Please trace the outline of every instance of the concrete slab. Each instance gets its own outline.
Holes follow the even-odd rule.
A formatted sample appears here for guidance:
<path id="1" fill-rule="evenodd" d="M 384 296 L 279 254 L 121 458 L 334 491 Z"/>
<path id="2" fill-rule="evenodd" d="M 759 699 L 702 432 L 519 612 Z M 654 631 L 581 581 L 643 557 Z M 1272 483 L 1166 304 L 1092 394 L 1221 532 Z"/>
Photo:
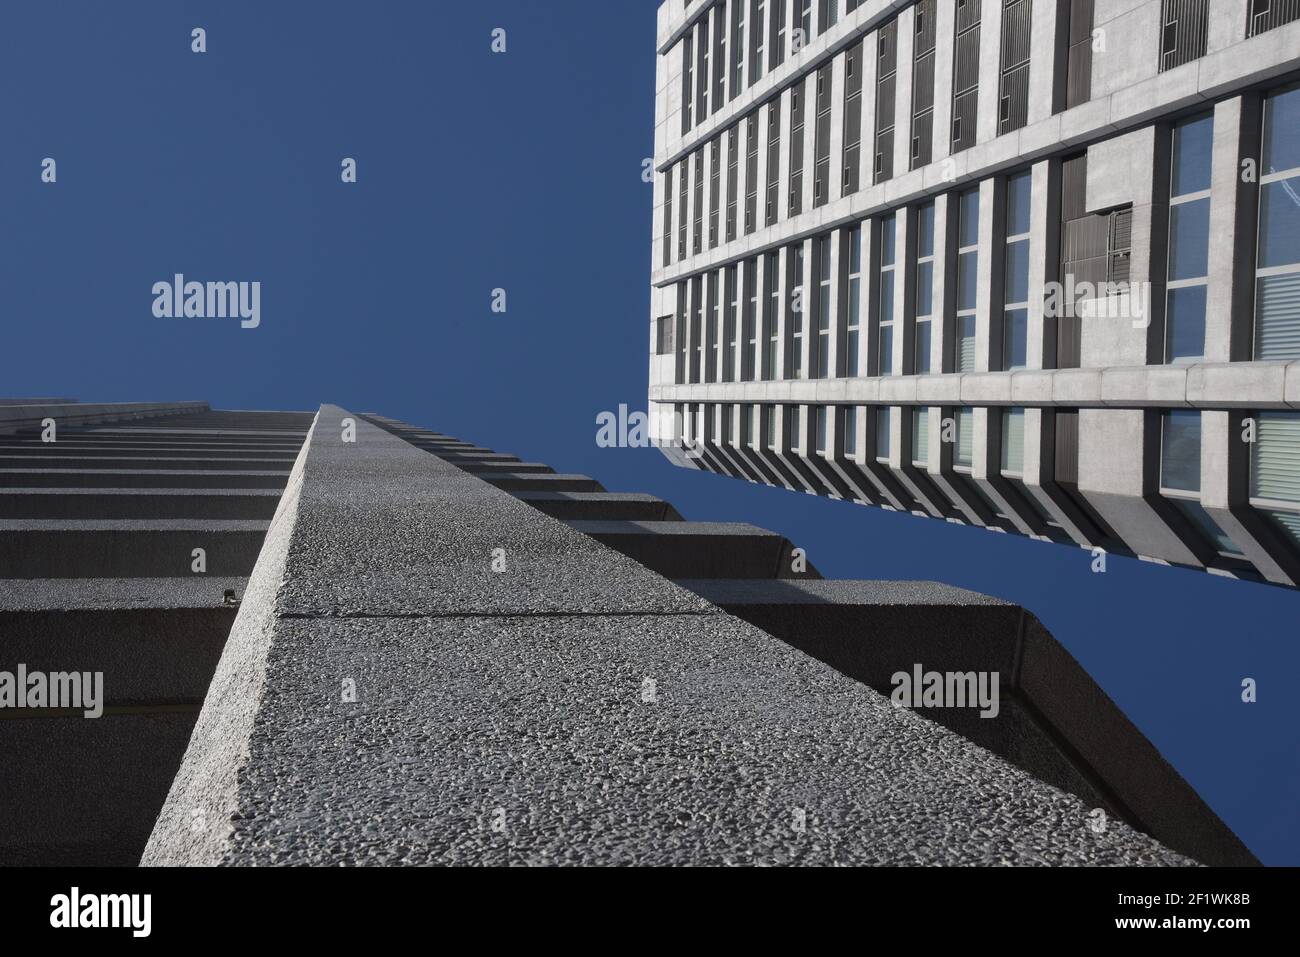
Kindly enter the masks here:
<path id="1" fill-rule="evenodd" d="M 682 518 L 671 504 L 655 496 L 636 493 L 582 492 L 521 492 L 516 497 L 550 517 L 562 520 L 593 520 L 678 521 Z"/>
<path id="2" fill-rule="evenodd" d="M 281 494 L 276 489 L 152 489 L 148 490 L 64 488 L 33 489 L 0 487 L 0 518 L 7 519 L 270 519 L 274 513 Z"/>
<path id="3" fill-rule="evenodd" d="M 0 485 L 12 488 L 212 488 L 254 488 L 283 489 L 290 471 L 258 470 L 166 470 L 96 469 L 90 470 L 68 469 L 0 469 Z"/>

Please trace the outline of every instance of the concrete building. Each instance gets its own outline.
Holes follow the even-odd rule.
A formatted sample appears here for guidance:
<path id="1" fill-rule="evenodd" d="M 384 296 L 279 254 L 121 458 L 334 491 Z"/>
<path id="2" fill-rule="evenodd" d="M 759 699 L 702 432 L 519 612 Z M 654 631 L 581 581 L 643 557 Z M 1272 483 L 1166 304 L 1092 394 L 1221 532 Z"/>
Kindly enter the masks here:
<path id="1" fill-rule="evenodd" d="M 782 536 L 751 525 L 684 521 L 671 504 L 646 494 L 608 492 L 597 482 L 386 418 L 325 406 L 312 413 L 214 412 L 203 403 L 88 406 L 49 398 L 0 407 L 0 675 L 99 672 L 103 675 L 102 717 L 66 708 L 15 708 L 0 695 L 0 864 L 1000 864 L 1256 864 L 1255 857 L 1032 614 L 1000 600 L 933 583 L 825 581 Z M 925 671 L 1000 676 L 999 708 L 986 718 L 975 707 L 895 708 L 888 699 L 895 674 Z"/>
<path id="2" fill-rule="evenodd" d="M 666 0 L 658 16 L 650 385 L 651 428 L 675 462 L 736 477 L 971 525 L 1289 586 L 1300 585 L 1300 40 L 1300 2 L 1275 0 Z"/>

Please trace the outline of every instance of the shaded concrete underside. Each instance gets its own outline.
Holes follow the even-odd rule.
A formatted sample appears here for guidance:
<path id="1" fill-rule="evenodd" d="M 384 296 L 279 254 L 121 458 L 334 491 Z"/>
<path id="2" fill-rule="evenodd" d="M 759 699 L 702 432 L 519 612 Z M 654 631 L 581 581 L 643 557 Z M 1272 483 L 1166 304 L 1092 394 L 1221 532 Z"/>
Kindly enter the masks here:
<path id="1" fill-rule="evenodd" d="M 57 442 L 43 443 L 27 416 L 8 420 L 20 430 L 0 437 L 0 672 L 103 673 L 103 716 L 90 720 L 77 711 L 0 709 L 0 864 L 131 865 L 137 862 L 178 766 L 238 609 L 225 596 L 242 597 L 270 519 L 312 416 L 303 414 L 211 412 L 200 402 L 182 414 L 158 415 L 177 406 L 149 406 L 112 424 L 113 407 L 48 407 L 58 425 Z M 179 457 L 195 462 L 194 471 L 158 466 Z M 193 552 L 204 548 L 207 568 L 196 573 Z M 241 469 L 213 468 L 214 454 L 226 463 L 245 463 Z M 131 462 L 125 470 L 106 463 Z"/>

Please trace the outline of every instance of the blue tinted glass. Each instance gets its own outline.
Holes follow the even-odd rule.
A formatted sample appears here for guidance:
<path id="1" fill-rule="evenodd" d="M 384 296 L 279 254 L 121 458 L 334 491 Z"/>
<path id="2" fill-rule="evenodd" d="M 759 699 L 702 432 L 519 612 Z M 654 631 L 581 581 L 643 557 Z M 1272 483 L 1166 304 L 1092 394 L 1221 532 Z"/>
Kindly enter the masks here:
<path id="1" fill-rule="evenodd" d="M 1265 184 L 1261 187 L 1259 267 L 1267 267 L 1300 262 L 1300 176 Z"/>
<path id="2" fill-rule="evenodd" d="M 880 374 L 893 374 L 893 326 L 882 326 L 880 332 Z"/>
<path id="3" fill-rule="evenodd" d="M 1030 173 L 1027 171 L 1009 178 L 1007 182 L 1007 235 L 1011 236 L 1028 233 L 1030 228 L 1030 213 L 1032 178 Z"/>
<path id="4" fill-rule="evenodd" d="M 892 265 L 895 259 L 895 238 L 896 234 L 895 223 L 895 217 L 891 215 L 881 220 L 881 264 L 885 266 Z"/>
<path id="5" fill-rule="evenodd" d="M 959 254 L 958 270 L 957 309 L 964 310 L 976 308 L 976 301 L 977 297 L 976 288 L 978 256 L 977 252 Z"/>
<path id="6" fill-rule="evenodd" d="M 916 316 L 931 316 L 933 309 L 932 303 L 934 262 L 924 262 L 917 265 Z"/>
<path id="7" fill-rule="evenodd" d="M 1211 151 L 1213 134 L 1213 122 L 1212 113 L 1181 122 L 1174 128 L 1171 196 L 1177 196 L 1210 189 Z"/>
<path id="8" fill-rule="evenodd" d="M 1208 262 L 1209 198 L 1171 207 L 1170 226 L 1169 280 L 1199 278 L 1207 275 Z"/>
<path id="9" fill-rule="evenodd" d="M 977 189 L 964 192 L 959 198 L 959 237 L 958 244 L 962 247 L 977 245 L 978 240 L 979 212 L 979 193 Z"/>
<path id="10" fill-rule="evenodd" d="M 917 222 L 918 226 L 918 257 L 926 257 L 934 254 L 934 226 L 935 208 L 932 202 L 918 208 Z"/>
<path id="11" fill-rule="evenodd" d="M 1163 426 L 1162 447 L 1161 487 L 1199 493 L 1201 468 L 1201 413 L 1197 411 L 1174 411 L 1165 414 Z"/>
<path id="12" fill-rule="evenodd" d="M 1263 170 L 1265 174 L 1300 167 L 1300 85 L 1271 95 L 1266 99 L 1263 157 Z"/>
<path id="13" fill-rule="evenodd" d="M 931 322 L 918 322 L 916 326 L 916 336 L 914 366 L 917 374 L 926 374 L 930 372 L 931 335 Z"/>
<path id="14" fill-rule="evenodd" d="M 1170 290 L 1169 297 L 1167 327 L 1168 361 L 1173 361 L 1204 358 L 1206 286 L 1195 286 Z"/>
<path id="15" fill-rule="evenodd" d="M 1005 269 L 1005 303 L 1027 302 L 1029 297 L 1028 289 L 1029 281 L 1029 240 L 1023 240 L 1007 245 Z"/>
<path id="16" fill-rule="evenodd" d="M 882 322 L 891 322 L 894 317 L 894 277 L 892 272 L 888 272 L 881 275 L 880 292 L 880 316 Z"/>
<path id="17" fill-rule="evenodd" d="M 1024 368 L 1027 364 L 1027 331 L 1028 311 L 1024 309 L 1016 309 L 1005 312 L 1004 347 L 1004 369 Z"/>

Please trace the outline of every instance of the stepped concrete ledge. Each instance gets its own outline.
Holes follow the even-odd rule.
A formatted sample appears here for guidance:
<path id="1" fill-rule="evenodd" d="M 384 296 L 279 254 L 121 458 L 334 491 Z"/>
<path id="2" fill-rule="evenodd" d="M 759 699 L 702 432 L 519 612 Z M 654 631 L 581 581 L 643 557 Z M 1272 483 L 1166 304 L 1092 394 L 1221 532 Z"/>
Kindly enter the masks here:
<path id="1" fill-rule="evenodd" d="M 142 858 L 145 865 L 178 864 L 1189 864 L 1190 860 L 1118 821 L 1094 833 L 1089 806 L 934 722 L 893 706 L 882 695 L 480 480 L 358 417 L 355 445 L 340 442 L 343 409 L 324 406 L 294 467 L 180 767 Z"/>
<path id="2" fill-rule="evenodd" d="M 67 427 L 131 420 L 186 413 L 205 412 L 210 408 L 206 402 L 180 402 L 176 403 L 52 403 L 0 405 L 0 435 L 31 429 L 41 429 L 43 419 L 53 418 L 60 429 Z"/>

